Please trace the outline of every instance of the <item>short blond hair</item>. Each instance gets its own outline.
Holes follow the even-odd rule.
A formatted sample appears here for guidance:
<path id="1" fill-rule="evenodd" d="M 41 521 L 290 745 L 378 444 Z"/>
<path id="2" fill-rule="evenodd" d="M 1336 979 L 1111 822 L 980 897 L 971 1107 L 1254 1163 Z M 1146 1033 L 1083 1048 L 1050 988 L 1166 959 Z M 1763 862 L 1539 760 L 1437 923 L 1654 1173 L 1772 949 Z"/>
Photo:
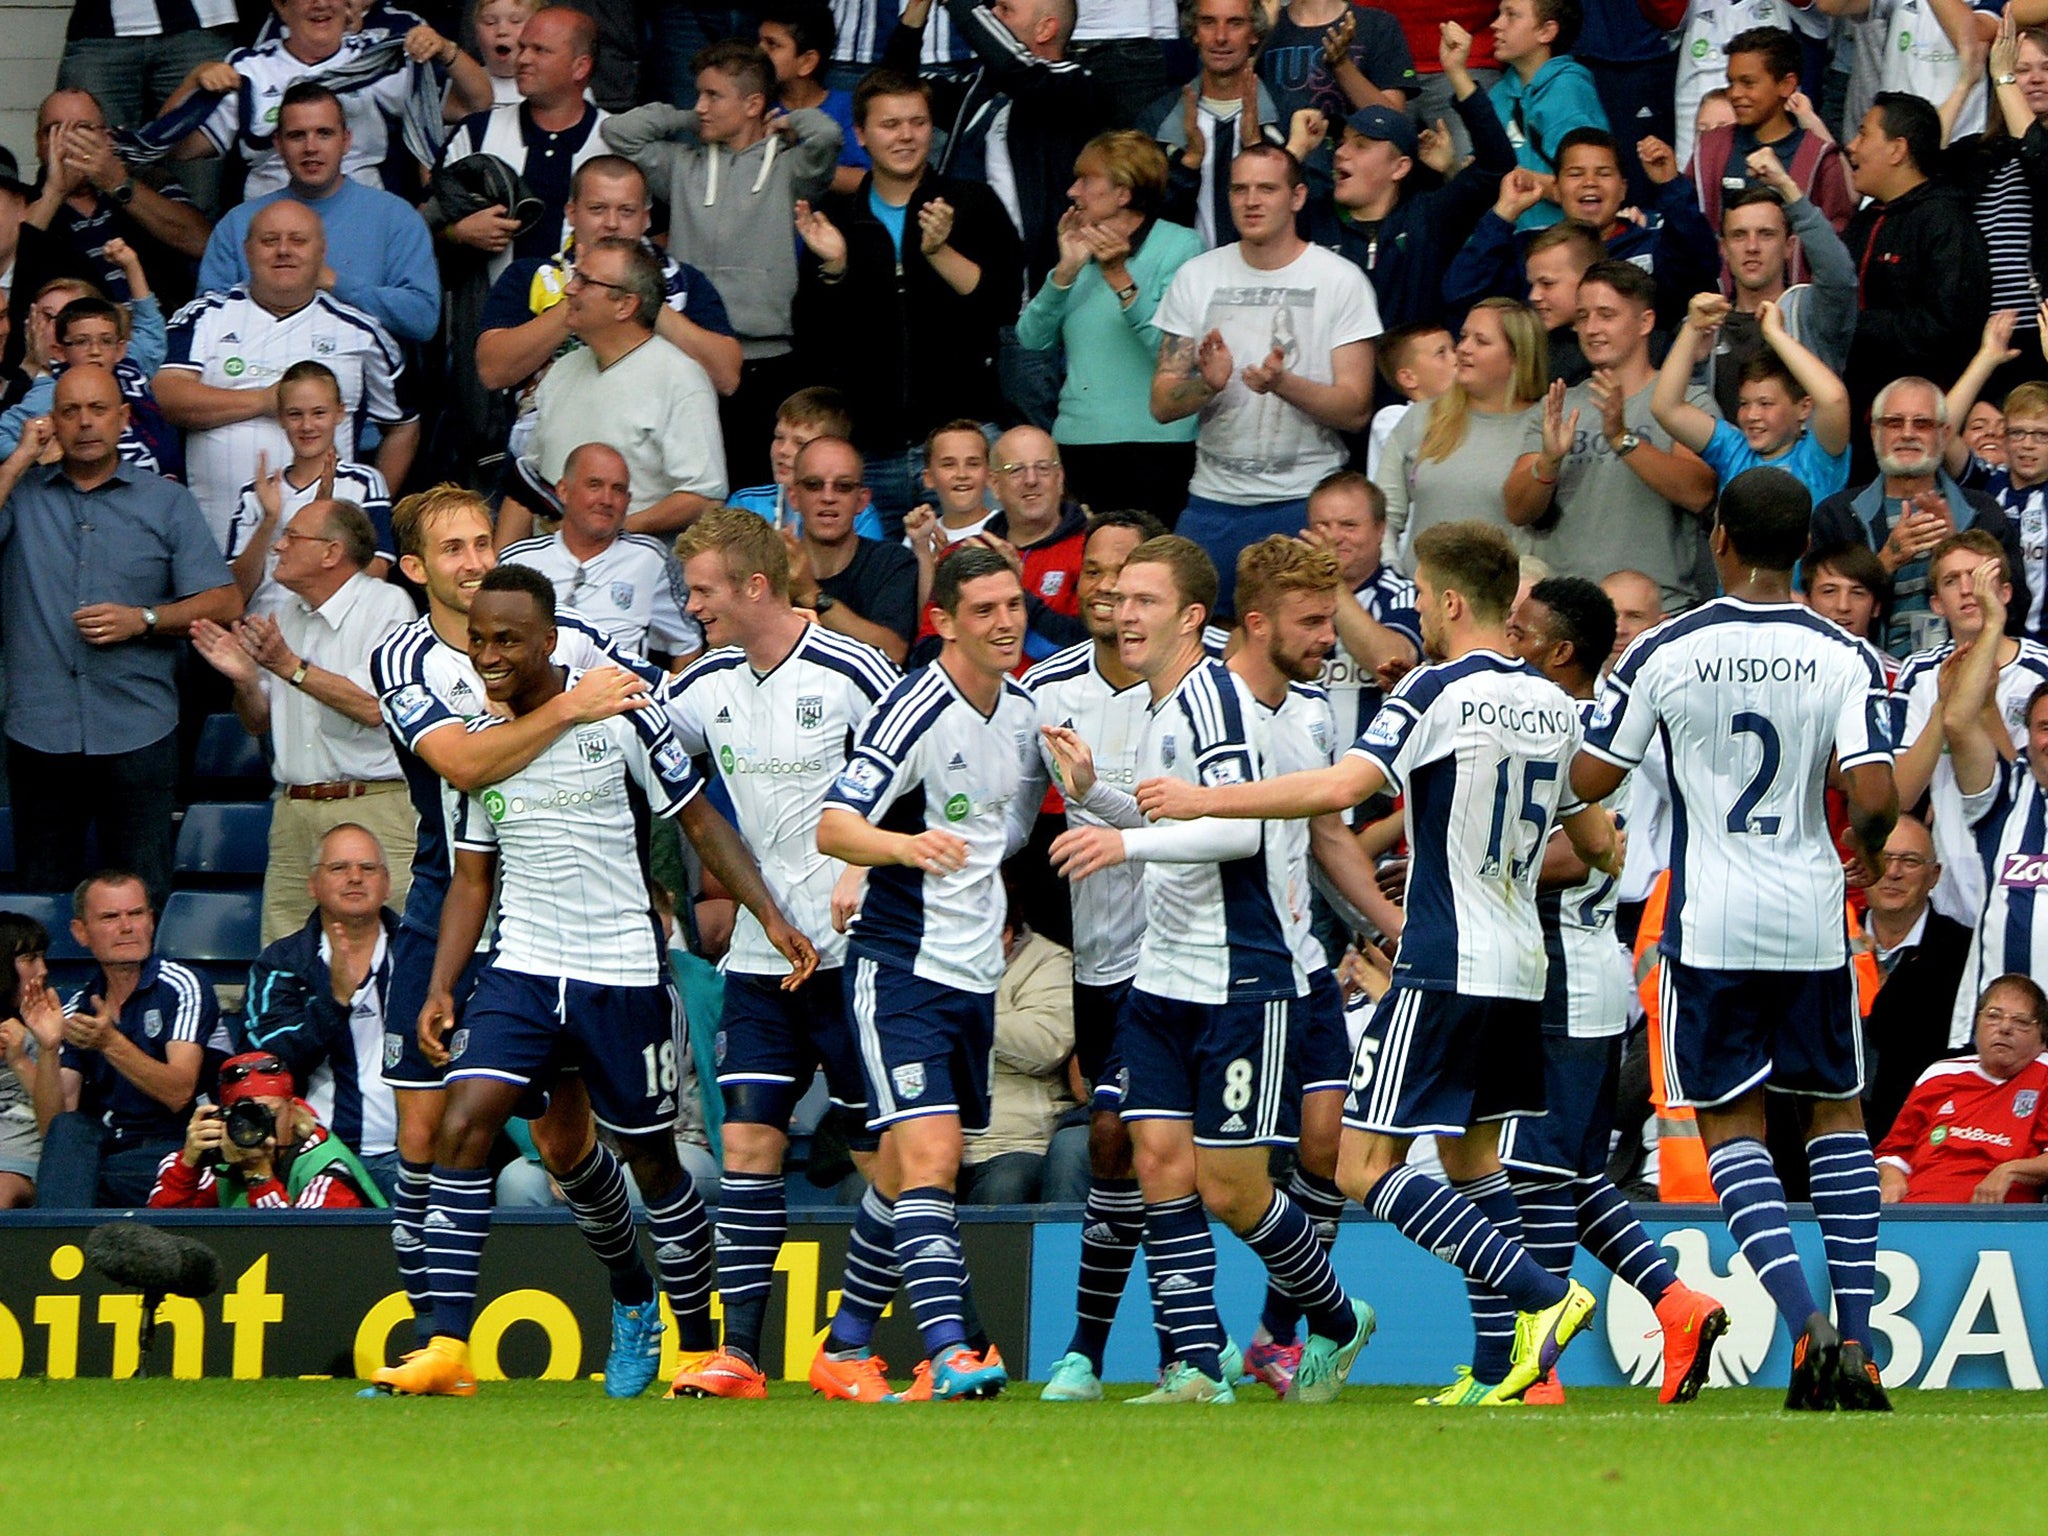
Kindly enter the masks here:
<path id="1" fill-rule="evenodd" d="M 428 489 L 402 498 L 392 509 L 392 525 L 394 538 L 401 557 L 408 555 L 423 558 L 427 531 L 430 526 L 462 512 L 473 512 L 482 517 L 488 526 L 496 526 L 488 502 L 481 496 L 467 488 L 451 482 L 443 482 Z"/>
<path id="2" fill-rule="evenodd" d="M 778 598 L 787 599 L 791 593 L 788 551 L 779 530 L 753 511 L 721 505 L 706 512 L 676 538 L 673 552 L 680 563 L 699 555 L 714 552 L 721 554 L 728 577 L 737 586 L 759 573 Z"/>
<path id="3" fill-rule="evenodd" d="M 1270 616 L 1285 597 L 1290 592 L 1324 593 L 1337 590 L 1342 584 L 1342 569 L 1334 553 L 1292 536 L 1276 533 L 1242 550 L 1238 556 L 1234 607 L 1240 621 L 1254 611 Z"/>

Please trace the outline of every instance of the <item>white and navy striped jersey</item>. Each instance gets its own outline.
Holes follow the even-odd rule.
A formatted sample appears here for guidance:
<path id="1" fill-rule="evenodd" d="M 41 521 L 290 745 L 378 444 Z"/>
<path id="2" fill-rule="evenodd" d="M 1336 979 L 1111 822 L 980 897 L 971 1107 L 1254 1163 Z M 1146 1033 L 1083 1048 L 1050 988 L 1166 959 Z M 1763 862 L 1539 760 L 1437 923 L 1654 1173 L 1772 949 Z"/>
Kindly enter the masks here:
<path id="1" fill-rule="evenodd" d="M 1339 740 L 1331 711 L 1331 701 L 1321 688 L 1292 682 L 1279 708 L 1267 712 L 1270 770 L 1274 776 L 1329 767 L 1334 761 Z M 1328 968 L 1328 956 L 1313 930 L 1310 863 L 1312 856 L 1308 819 L 1291 819 L 1266 823 L 1267 834 L 1281 854 L 1286 875 L 1284 915 L 1291 949 L 1299 966 L 1310 975 Z"/>
<path id="2" fill-rule="evenodd" d="M 2037 966 L 2048 958 L 2048 874 L 2048 799 L 2024 752 L 2012 762 L 2000 762 L 1994 782 L 1978 795 L 1960 797 L 1964 813 L 1976 837 L 1980 871 L 1985 878 L 1985 898 L 1976 922 L 1969 961 L 1956 992 L 1949 1039 L 1950 1050 L 1967 1049 L 1972 1041 L 1976 1003 L 1991 980 L 2010 971 L 2039 978 Z"/>
<path id="3" fill-rule="evenodd" d="M 346 34 L 336 55 L 318 64 L 307 64 L 288 52 L 281 38 L 230 52 L 226 61 L 245 81 L 241 89 L 225 97 L 198 129 L 221 156 L 240 155 L 250 163 L 243 196 L 252 199 L 285 188 L 289 177 L 270 137 L 276 133 L 283 94 L 295 83 L 322 70 L 348 65 L 352 53 L 385 40 L 381 28 Z M 340 95 L 351 140 L 341 168 L 350 178 L 372 188 L 382 188 L 382 170 L 390 148 L 390 123 L 404 115 L 410 84 L 408 73 L 402 66 L 380 80 Z M 252 119 L 260 126 L 261 142 L 248 135 Z"/>
<path id="4" fill-rule="evenodd" d="M 1023 682 L 1036 704 L 1039 725 L 1071 727 L 1091 748 L 1098 784 L 1128 796 L 1135 793 L 1139 755 L 1150 712 L 1150 694 L 1142 680 L 1124 689 L 1113 688 L 1097 665 L 1095 641 L 1088 640 L 1066 648 L 1026 671 Z M 1144 923 L 1143 870 L 1134 863 L 1109 867 L 1070 885 L 1075 980 L 1082 985 L 1106 986 L 1127 980 L 1136 973 Z M 1069 797 L 1065 808 L 1068 825 L 1107 825 L 1105 818 Z M 1043 773 L 1058 779 L 1058 766 L 1040 736 L 1037 743 Z"/>
<path id="5" fill-rule="evenodd" d="M 390 546 L 390 499 L 387 483 L 373 466 L 345 461 L 336 465 L 332 485 L 332 497 L 357 503 L 371 519 L 379 535 L 378 555 L 395 564 L 396 553 Z M 253 480 L 243 486 L 227 532 L 223 555 L 231 562 L 243 553 L 263 516 Z M 278 555 L 274 542 L 265 562 L 264 576 L 244 606 L 247 614 L 274 614 L 284 606 L 289 595 L 273 578 Z M 282 532 L 298 511 L 319 497 L 322 480 L 319 476 L 303 488 L 292 485 L 288 477 L 280 476 L 280 513 L 275 530 Z"/>
<path id="6" fill-rule="evenodd" d="M 1288 878 L 1285 854 L 1267 823 L 1261 823 L 1257 849 L 1242 857 L 1199 863 L 1144 859 L 1144 929 L 1134 986 L 1158 997 L 1209 1004 L 1306 996 L 1307 978 L 1294 953 L 1286 921 Z M 1219 660 L 1203 659 L 1151 713 L 1137 771 L 1139 781 L 1164 776 L 1214 788 L 1272 776 L 1268 724 L 1248 688 Z"/>
<path id="7" fill-rule="evenodd" d="M 1407 673 L 1350 751 L 1378 765 L 1393 792 L 1403 795 L 1410 857 L 1405 903 L 1407 918 L 1394 975 L 1400 984 L 1482 998 L 1540 1000 L 1547 970 L 1537 906 L 1537 884 L 1545 846 L 1556 820 L 1581 808 L 1569 788 L 1569 766 L 1581 740 L 1581 724 L 1573 700 L 1529 665 L 1492 651 L 1482 650 Z"/>
<path id="8" fill-rule="evenodd" d="M 1814 971 L 1835 969 L 1847 961 L 1842 861 L 1827 826 L 1822 795 L 1831 757 L 1844 769 L 1892 759 L 1884 668 L 1872 647 L 1800 604 L 1756 604 L 1725 596 L 1641 634 L 1610 672 L 1586 749 L 1608 763 L 1633 768 L 1657 734 L 1668 752 L 1672 801 L 1671 882 L 1661 951 L 1689 966 L 1736 971 Z"/>
<path id="9" fill-rule="evenodd" d="M 788 656 L 766 675 L 754 672 L 742 648 L 725 647 L 706 655 L 683 673 L 672 688 L 668 708 L 677 737 L 692 755 L 709 754 L 732 799 L 740 830 L 757 859 L 765 881 L 789 921 L 813 940 L 821 969 L 843 966 L 847 941 L 831 923 L 831 891 L 845 865 L 817 851 L 816 829 L 827 792 L 847 762 L 857 728 L 875 702 L 899 681 L 895 667 L 876 649 L 813 623 Z M 789 964 L 767 939 L 758 919 L 743 907 L 737 918 L 725 967 L 737 974 L 783 976 Z"/>
<path id="10" fill-rule="evenodd" d="M 426 615 L 388 635 L 371 655 L 371 679 L 386 727 L 393 740 L 419 823 L 411 880 L 402 921 L 428 936 L 438 933 L 441 909 L 453 870 L 452 831 L 463 798 L 416 755 L 417 743 L 442 726 L 462 726 L 489 710 L 485 689 L 466 652 L 443 641 Z M 640 658 L 615 647 L 598 627 L 570 610 L 557 609 L 554 663 L 581 671 L 608 664 L 624 667 L 645 679 L 658 698 L 669 682 L 666 676 Z M 492 943 L 488 926 L 482 947 Z"/>
<path id="11" fill-rule="evenodd" d="M 1547 1030 L 1563 1024 L 1563 1033 L 1575 1038 L 1605 1038 L 1625 1034 L 1630 1018 L 1629 999 L 1633 989 L 1632 963 L 1616 937 L 1614 922 L 1618 898 L 1617 879 L 1592 869 L 1576 886 L 1539 892 L 1538 908 L 1548 963 L 1544 1022 Z M 1629 774 L 1600 804 L 1612 814 L 1618 828 L 1626 829 L 1634 774 Z M 1598 705 L 1592 699 L 1577 701 L 1582 726 L 1589 725 Z"/>
<path id="12" fill-rule="evenodd" d="M 456 850 L 498 853 L 499 933 L 494 966 L 520 973 L 618 986 L 654 986 L 666 975 L 661 933 L 649 901 L 641 840 L 628 783 L 638 786 L 655 816 L 673 816 L 703 789 L 703 784 L 660 709 L 646 709 L 570 728 L 523 768 L 496 784 L 462 799 L 452 838 Z M 485 730 L 507 724 L 503 717 L 488 714 L 468 723 L 468 730 Z M 581 673 L 572 668 L 566 681 L 571 687 Z"/>
<path id="13" fill-rule="evenodd" d="M 204 384 L 223 389 L 273 389 L 284 372 L 299 360 L 316 360 L 335 372 L 346 411 L 334 437 L 339 458 L 352 461 L 361 428 L 367 421 L 387 425 L 409 419 L 396 396 L 396 382 L 403 370 L 402 351 L 373 317 L 320 291 L 306 306 L 287 316 L 275 316 L 250 296 L 246 285 L 202 296 L 180 309 L 169 323 L 165 368 L 196 373 Z M 260 454 L 274 467 L 291 463 L 290 443 L 274 416 L 186 433 L 188 484 L 224 550 L 243 487 L 252 481 Z"/>
<path id="14" fill-rule="evenodd" d="M 1320 684 L 1327 693 L 1339 741 L 1351 742 L 1364 732 L 1385 698 L 1376 673 L 1345 650 L 1341 642 L 1325 662 Z M 1354 595 L 1367 614 L 1384 626 L 1405 636 L 1415 647 L 1418 658 L 1424 654 L 1413 583 L 1390 565 L 1383 565 Z"/>
<path id="15" fill-rule="evenodd" d="M 681 567 L 664 541 L 647 535 L 624 532 L 589 561 L 577 561 L 559 532 L 515 542 L 501 551 L 500 562 L 530 567 L 549 577 L 555 588 L 559 604 L 573 608 L 601 627 L 614 642 L 637 654 L 659 653 L 677 657 L 691 656 L 705 648 L 702 629 L 686 610 L 687 595 Z"/>
<path id="16" fill-rule="evenodd" d="M 1929 786 L 1933 822 L 1931 832 L 1943 873 L 1931 897 L 1940 913 L 1967 926 L 1975 924 L 1985 899 L 1984 869 L 1974 834 L 1965 813 L 1946 747 Z M 1939 711 L 1938 683 L 1940 667 L 1954 651 L 1953 641 L 1909 656 L 1901 668 L 1894 692 L 1894 718 L 1902 717 L 1894 731 L 1896 749 L 1903 752 L 1917 740 Z M 2000 668 L 1995 687 L 1998 709 L 2014 748 L 2025 747 L 2025 703 L 2035 688 L 2048 680 L 2048 647 L 2023 639 L 2014 660 Z"/>
<path id="17" fill-rule="evenodd" d="M 986 717 L 958 691 L 942 663 L 934 663 L 896 684 L 868 713 L 859 730 L 856 749 L 827 795 L 825 807 L 848 810 L 887 830 L 914 836 L 928 830 L 946 830 L 967 842 L 969 855 L 962 869 L 942 876 L 903 866 L 872 868 L 861 911 L 852 927 L 849 956 L 887 962 L 933 982 L 975 994 L 994 993 L 1005 969 L 1001 935 L 1007 908 L 999 867 L 1027 838 L 1039 802 L 1020 793 L 1035 758 L 1036 714 L 1029 693 L 1006 677 L 994 712 Z"/>

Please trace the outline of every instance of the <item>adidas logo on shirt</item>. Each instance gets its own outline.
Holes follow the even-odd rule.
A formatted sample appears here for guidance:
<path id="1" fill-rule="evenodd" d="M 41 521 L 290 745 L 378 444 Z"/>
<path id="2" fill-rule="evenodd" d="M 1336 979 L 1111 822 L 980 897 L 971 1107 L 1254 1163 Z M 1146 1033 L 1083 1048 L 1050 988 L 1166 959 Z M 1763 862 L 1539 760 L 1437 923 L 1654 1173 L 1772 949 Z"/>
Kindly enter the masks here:
<path id="1" fill-rule="evenodd" d="M 731 716 L 729 708 L 725 707 L 721 707 L 715 718 L 715 723 L 722 724 L 731 724 Z"/>
<path id="2" fill-rule="evenodd" d="M 965 771 L 967 765 L 963 754 L 955 752 L 947 766 L 948 771 Z"/>

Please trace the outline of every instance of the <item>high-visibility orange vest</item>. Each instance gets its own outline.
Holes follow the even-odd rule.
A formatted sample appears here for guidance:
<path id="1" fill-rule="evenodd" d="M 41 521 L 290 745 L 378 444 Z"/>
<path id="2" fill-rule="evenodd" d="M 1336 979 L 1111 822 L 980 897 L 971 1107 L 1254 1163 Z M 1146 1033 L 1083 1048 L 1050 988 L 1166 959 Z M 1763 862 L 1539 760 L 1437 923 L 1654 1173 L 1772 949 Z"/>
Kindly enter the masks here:
<path id="1" fill-rule="evenodd" d="M 1693 1110 L 1667 1103 L 1660 1012 L 1661 955 L 1658 946 L 1665 920 L 1670 871 L 1660 872 L 1646 900 L 1634 952 L 1638 990 L 1647 1018 L 1651 1097 L 1657 1121 L 1659 1197 L 1665 1203 L 1714 1203 L 1717 1199 L 1708 1173 L 1706 1152 Z M 1867 1018 L 1882 980 L 1873 945 L 1865 933 L 1852 904 L 1845 904 L 1850 959 L 1857 993 L 1859 1018 Z"/>

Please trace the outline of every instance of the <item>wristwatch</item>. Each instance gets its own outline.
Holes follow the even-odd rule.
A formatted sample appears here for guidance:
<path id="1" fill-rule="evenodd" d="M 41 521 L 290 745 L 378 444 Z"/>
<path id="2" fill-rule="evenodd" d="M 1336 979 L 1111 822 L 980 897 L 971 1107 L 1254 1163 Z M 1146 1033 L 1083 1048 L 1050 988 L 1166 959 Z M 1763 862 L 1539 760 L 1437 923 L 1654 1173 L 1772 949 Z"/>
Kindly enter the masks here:
<path id="1" fill-rule="evenodd" d="M 1617 458 L 1625 458 L 1642 445 L 1642 438 L 1631 430 L 1625 430 L 1614 444 L 1613 450 Z"/>
<path id="2" fill-rule="evenodd" d="M 1996 86 L 2010 86 L 2017 84 L 2017 76 L 2013 73 L 2005 73 L 1994 77 Z"/>
<path id="3" fill-rule="evenodd" d="M 811 605 L 812 611 L 821 617 L 832 609 L 837 604 L 837 599 L 821 589 Z"/>
<path id="4" fill-rule="evenodd" d="M 153 635 L 159 622 L 159 614 L 157 609 L 151 606 L 143 606 L 140 611 L 145 628 L 145 635 Z"/>
<path id="5" fill-rule="evenodd" d="M 118 206 L 127 207 L 132 203 L 135 195 L 135 179 L 131 176 L 107 194 Z"/>
<path id="6" fill-rule="evenodd" d="M 289 679 L 289 683 L 294 689 L 303 687 L 310 670 L 310 664 L 302 658 Z"/>

